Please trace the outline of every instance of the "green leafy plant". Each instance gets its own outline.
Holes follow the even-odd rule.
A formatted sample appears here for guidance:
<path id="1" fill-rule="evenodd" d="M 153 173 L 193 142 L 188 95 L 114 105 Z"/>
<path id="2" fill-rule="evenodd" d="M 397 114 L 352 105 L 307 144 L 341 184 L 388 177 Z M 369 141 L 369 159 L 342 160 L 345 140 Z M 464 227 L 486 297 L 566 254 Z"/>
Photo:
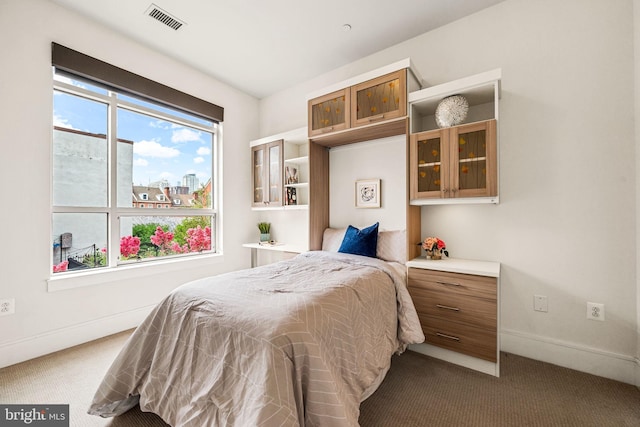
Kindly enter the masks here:
<path id="1" fill-rule="evenodd" d="M 259 222 L 257 225 L 259 229 L 261 234 L 266 234 L 270 233 L 270 223 L 266 222 Z"/>

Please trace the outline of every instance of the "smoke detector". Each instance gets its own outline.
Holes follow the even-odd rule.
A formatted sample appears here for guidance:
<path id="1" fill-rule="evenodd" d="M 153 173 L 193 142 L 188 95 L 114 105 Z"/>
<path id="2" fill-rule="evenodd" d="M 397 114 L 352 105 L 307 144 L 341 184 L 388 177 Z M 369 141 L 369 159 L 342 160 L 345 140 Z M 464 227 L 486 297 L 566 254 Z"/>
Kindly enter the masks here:
<path id="1" fill-rule="evenodd" d="M 152 3 L 146 11 L 145 14 L 171 28 L 174 30 L 177 30 L 187 23 L 173 16 L 167 12 L 156 5 Z"/>

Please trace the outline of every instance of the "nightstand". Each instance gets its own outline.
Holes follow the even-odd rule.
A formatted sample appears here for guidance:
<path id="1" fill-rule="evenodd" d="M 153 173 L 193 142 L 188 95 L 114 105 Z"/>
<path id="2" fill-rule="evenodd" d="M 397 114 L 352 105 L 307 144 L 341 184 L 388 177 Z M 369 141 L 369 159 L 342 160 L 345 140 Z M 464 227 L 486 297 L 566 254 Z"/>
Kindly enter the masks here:
<path id="1" fill-rule="evenodd" d="M 457 259 L 429 260 L 422 258 L 417 258 L 408 262 L 408 288 L 417 311 L 426 339 L 424 344 L 409 346 L 412 350 L 493 375 L 499 376 L 499 289 L 500 264 L 496 262 Z"/>

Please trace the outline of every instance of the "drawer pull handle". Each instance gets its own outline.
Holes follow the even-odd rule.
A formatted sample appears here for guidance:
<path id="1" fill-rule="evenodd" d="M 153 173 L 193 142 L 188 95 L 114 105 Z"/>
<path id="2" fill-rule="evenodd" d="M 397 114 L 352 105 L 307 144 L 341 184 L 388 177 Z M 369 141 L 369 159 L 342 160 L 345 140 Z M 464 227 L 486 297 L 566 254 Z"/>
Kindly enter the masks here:
<path id="1" fill-rule="evenodd" d="M 440 281 L 436 281 L 437 284 L 449 286 L 455 286 L 457 287 L 462 286 L 459 283 L 447 282 Z"/>
<path id="2" fill-rule="evenodd" d="M 456 307 L 452 307 L 444 305 L 438 304 L 436 304 L 436 308 L 437 307 L 441 309 L 444 309 L 458 312 L 460 309 Z"/>
<path id="3" fill-rule="evenodd" d="M 446 338 L 455 341 L 460 341 L 460 338 L 453 336 L 445 334 L 438 332 L 436 332 L 436 335 L 439 337 Z"/>

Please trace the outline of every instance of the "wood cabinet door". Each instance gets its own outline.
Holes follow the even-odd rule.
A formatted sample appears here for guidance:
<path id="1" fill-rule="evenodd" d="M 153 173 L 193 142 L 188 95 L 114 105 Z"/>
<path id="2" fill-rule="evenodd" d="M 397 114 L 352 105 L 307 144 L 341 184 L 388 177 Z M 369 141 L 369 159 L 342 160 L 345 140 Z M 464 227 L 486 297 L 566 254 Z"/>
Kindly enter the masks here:
<path id="1" fill-rule="evenodd" d="M 496 123 L 495 119 L 486 121 L 452 127 L 450 131 L 450 154 L 452 159 L 450 173 L 452 197 L 484 197 L 497 195 L 497 166 Z"/>
<path id="2" fill-rule="evenodd" d="M 266 149 L 266 173 L 265 180 L 267 183 L 267 205 L 271 207 L 283 205 L 283 162 L 284 158 L 283 153 L 283 141 L 281 140 L 267 144 Z"/>
<path id="3" fill-rule="evenodd" d="M 283 200 L 283 141 L 279 140 L 273 142 L 252 147 L 252 176 L 253 194 L 252 207 L 265 207 L 282 206 Z"/>
<path id="4" fill-rule="evenodd" d="M 449 174 L 448 167 L 450 152 L 448 145 L 448 141 L 449 129 L 439 129 L 437 130 L 423 132 L 416 134 L 411 134 L 410 139 L 410 199 L 431 198 L 438 198 L 447 197 Z"/>
<path id="5" fill-rule="evenodd" d="M 253 193 L 252 206 L 257 207 L 261 207 L 265 205 L 266 200 L 265 189 L 266 189 L 264 180 L 265 174 L 265 153 L 266 149 L 264 145 L 253 146 L 251 150 L 252 162 L 252 179 Z"/>
<path id="6" fill-rule="evenodd" d="M 308 116 L 309 136 L 315 136 L 346 129 L 350 126 L 350 117 L 349 113 L 350 103 L 350 93 L 348 88 L 347 88 L 308 101 Z"/>
<path id="7" fill-rule="evenodd" d="M 401 117 L 406 115 L 407 102 L 406 68 L 359 84 L 351 87 L 351 127 L 363 126 L 385 120 Z"/>

